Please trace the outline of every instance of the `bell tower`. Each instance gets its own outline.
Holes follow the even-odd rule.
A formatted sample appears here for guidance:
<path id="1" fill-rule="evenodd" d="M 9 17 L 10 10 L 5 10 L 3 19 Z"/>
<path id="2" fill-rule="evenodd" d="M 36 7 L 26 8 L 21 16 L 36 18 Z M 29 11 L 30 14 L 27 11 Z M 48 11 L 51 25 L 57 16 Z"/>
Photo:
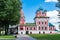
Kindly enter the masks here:
<path id="1" fill-rule="evenodd" d="M 20 12 L 20 25 L 24 25 L 25 23 L 25 17 L 22 10 Z"/>

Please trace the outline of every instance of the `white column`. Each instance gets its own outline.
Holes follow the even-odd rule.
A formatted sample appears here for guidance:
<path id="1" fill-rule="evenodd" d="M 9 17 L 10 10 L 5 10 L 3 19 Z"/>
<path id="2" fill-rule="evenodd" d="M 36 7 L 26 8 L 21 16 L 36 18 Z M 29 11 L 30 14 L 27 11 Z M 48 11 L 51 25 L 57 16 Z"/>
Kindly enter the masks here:
<path id="1" fill-rule="evenodd" d="M 38 31 L 38 27 L 37 25 L 37 29 Z"/>
<path id="2" fill-rule="evenodd" d="M 25 32 L 25 25 L 23 28 Z"/>

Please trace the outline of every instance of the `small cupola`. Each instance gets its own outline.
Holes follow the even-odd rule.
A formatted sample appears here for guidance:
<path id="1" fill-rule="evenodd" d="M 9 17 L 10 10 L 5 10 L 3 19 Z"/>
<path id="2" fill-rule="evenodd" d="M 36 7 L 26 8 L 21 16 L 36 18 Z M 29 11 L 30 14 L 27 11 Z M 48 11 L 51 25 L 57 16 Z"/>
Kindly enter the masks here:
<path id="1" fill-rule="evenodd" d="M 43 8 L 39 8 L 36 12 L 36 17 L 40 17 L 44 16 L 45 18 L 47 10 L 43 10 Z"/>

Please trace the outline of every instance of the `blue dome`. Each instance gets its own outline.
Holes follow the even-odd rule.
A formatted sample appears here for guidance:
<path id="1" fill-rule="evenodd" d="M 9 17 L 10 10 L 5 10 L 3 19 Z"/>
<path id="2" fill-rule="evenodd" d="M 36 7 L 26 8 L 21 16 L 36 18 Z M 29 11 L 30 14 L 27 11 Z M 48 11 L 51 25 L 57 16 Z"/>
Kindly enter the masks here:
<path id="1" fill-rule="evenodd" d="M 43 8 L 41 6 L 36 12 L 36 13 L 40 11 L 43 11 L 43 13 L 47 12 L 47 10 L 43 10 Z"/>
<path id="2" fill-rule="evenodd" d="M 42 10 L 43 12 L 43 8 L 39 8 L 36 12 L 36 13 Z"/>

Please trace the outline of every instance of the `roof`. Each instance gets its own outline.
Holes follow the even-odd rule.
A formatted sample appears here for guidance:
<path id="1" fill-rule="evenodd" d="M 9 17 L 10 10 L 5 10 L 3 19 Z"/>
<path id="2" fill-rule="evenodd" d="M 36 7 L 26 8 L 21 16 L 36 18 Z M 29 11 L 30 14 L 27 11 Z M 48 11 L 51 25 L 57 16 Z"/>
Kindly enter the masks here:
<path id="1" fill-rule="evenodd" d="M 40 11 L 47 12 L 47 10 L 44 10 L 41 6 L 36 12 L 36 13 Z"/>
<path id="2" fill-rule="evenodd" d="M 26 23 L 25 26 L 36 26 L 36 24 L 34 23 Z"/>
<path id="3" fill-rule="evenodd" d="M 36 13 L 44 9 L 40 7 L 36 12 Z"/>
<path id="4" fill-rule="evenodd" d="M 39 8 L 36 12 L 43 10 L 43 8 Z"/>
<path id="5" fill-rule="evenodd" d="M 49 23 L 49 25 L 50 27 L 55 26 L 53 24 Z"/>
<path id="6" fill-rule="evenodd" d="M 55 31 L 58 31 L 56 28 Z"/>
<path id="7" fill-rule="evenodd" d="M 24 25 L 21 26 L 36 26 L 36 24 L 34 23 L 27 23 Z M 53 24 L 49 23 L 49 27 L 55 26 Z"/>
<path id="8" fill-rule="evenodd" d="M 58 23 L 60 23 L 59 21 Z"/>

